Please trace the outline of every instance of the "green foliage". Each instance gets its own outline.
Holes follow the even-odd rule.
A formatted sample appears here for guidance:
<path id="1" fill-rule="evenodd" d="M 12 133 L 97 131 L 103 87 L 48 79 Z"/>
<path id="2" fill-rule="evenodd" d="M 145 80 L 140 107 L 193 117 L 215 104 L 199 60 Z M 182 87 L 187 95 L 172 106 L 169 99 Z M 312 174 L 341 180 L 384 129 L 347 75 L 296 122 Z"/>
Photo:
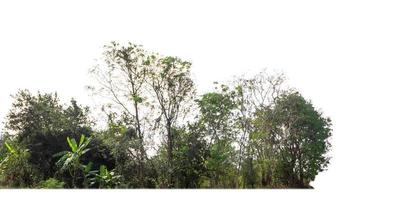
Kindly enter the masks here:
<path id="1" fill-rule="evenodd" d="M 202 130 L 199 124 L 193 124 L 184 129 L 176 130 L 177 135 L 175 143 L 175 147 L 174 151 L 175 159 L 174 163 L 175 167 L 176 188 L 196 188 L 200 186 L 203 180 L 202 175 L 207 173 L 207 168 L 205 162 L 208 156 L 207 144 L 204 138 L 204 134 L 202 134 Z"/>
<path id="2" fill-rule="evenodd" d="M 32 95 L 29 91 L 21 90 L 14 97 L 15 101 L 7 117 L 6 130 L 9 132 L 16 133 L 15 139 L 29 150 L 31 154 L 29 161 L 43 172 L 43 176 L 48 178 L 52 176 L 54 172 L 52 157 L 53 154 L 62 150 L 62 145 L 58 145 L 66 138 L 64 134 L 72 135 L 75 130 L 85 132 L 89 131 L 85 127 L 90 126 L 85 113 L 81 108 L 77 106 L 76 102 L 72 100 L 72 105 L 65 110 L 60 103 L 57 94 L 42 94 L 38 93 L 36 96 Z"/>
<path id="3" fill-rule="evenodd" d="M 174 131 L 177 127 L 180 118 L 184 118 L 190 112 L 192 100 L 194 98 L 196 91 L 194 83 L 190 76 L 190 71 L 191 63 L 184 61 L 180 58 L 167 56 L 169 57 L 161 57 L 156 61 L 156 65 L 151 66 L 149 76 L 150 85 L 149 86 L 154 95 L 154 104 L 159 116 L 156 120 L 160 123 L 162 122 L 162 126 L 158 127 L 154 126 L 153 129 L 159 129 L 165 133 L 163 135 L 166 141 L 167 165 L 167 185 L 170 189 L 175 186 L 174 177 L 174 172 L 176 168 L 174 165 L 174 150 L 176 133 Z"/>
<path id="4" fill-rule="evenodd" d="M 97 170 L 94 171 L 90 171 L 89 174 L 94 176 L 90 179 L 92 185 L 98 184 L 98 187 L 101 188 L 116 188 L 119 184 L 120 186 L 120 180 L 121 176 L 119 175 L 115 175 L 115 172 L 113 171 L 108 171 L 107 167 L 103 165 L 101 165 L 98 172 Z"/>
<path id="5" fill-rule="evenodd" d="M 84 169 L 84 167 L 80 162 L 80 158 L 91 149 L 87 148 L 91 140 L 91 138 L 85 138 L 85 135 L 82 135 L 78 144 L 74 138 L 70 139 L 71 138 L 67 137 L 67 141 L 71 150 L 72 151 L 63 151 L 53 155 L 55 156 L 53 157 L 60 157 L 56 164 L 60 169 L 62 173 L 63 172 L 67 170 L 70 174 L 72 178 L 72 186 L 76 188 L 76 181 L 78 174 L 79 171 Z"/>
<path id="6" fill-rule="evenodd" d="M 37 173 L 35 169 L 28 163 L 28 159 L 30 155 L 29 151 L 19 146 L 15 145 L 11 142 L 5 142 L 5 144 L 7 151 L 4 156 L 0 163 L 0 185 L 8 187 L 33 187 L 37 177 Z"/>
<path id="7" fill-rule="evenodd" d="M 123 124 L 125 129 L 132 130 L 126 132 L 131 134 L 127 141 L 114 141 L 122 144 L 120 148 L 115 148 L 109 147 L 118 152 L 115 156 L 117 161 L 119 161 L 118 156 L 131 154 L 132 150 L 134 158 L 130 160 L 136 161 L 136 163 L 131 163 L 129 158 L 126 162 L 122 161 L 118 162 L 119 170 L 124 172 L 131 171 L 133 174 L 129 174 L 126 179 L 135 179 L 136 174 L 139 188 L 149 185 L 146 178 L 146 172 L 151 170 L 147 168 L 147 157 L 145 143 L 148 133 L 146 131 L 152 129 L 146 125 L 151 123 L 148 117 L 153 106 L 152 101 L 147 101 L 149 95 L 147 91 L 151 82 L 150 77 L 152 65 L 158 62 L 155 55 L 142 49 L 141 46 L 129 43 L 125 47 L 113 41 L 111 44 L 105 46 L 102 63 L 92 69 L 91 73 L 97 81 L 97 91 L 94 86 L 89 88 L 104 96 L 108 96 L 111 101 L 108 107 L 102 107 L 110 111 L 109 116 L 114 120 L 118 120 Z M 135 185 L 135 181 L 128 180 L 131 185 Z M 113 115 L 113 109 L 117 111 L 117 115 Z M 133 170 L 128 168 L 136 168 L 137 175 Z M 122 119 L 113 119 L 118 117 Z"/>
<path id="8" fill-rule="evenodd" d="M 79 145 L 74 138 L 70 139 L 71 138 L 67 137 L 67 141 L 71 150 L 72 151 L 66 151 L 60 152 L 54 155 L 54 157 L 62 156 L 61 157 L 56 164 L 62 168 L 59 169 L 63 170 L 66 170 L 72 167 L 77 164 L 79 164 L 80 158 L 83 155 L 91 149 L 87 148 L 87 147 L 91 140 L 91 138 L 86 139 L 84 134 L 83 134 L 80 139 Z"/>
<path id="9" fill-rule="evenodd" d="M 228 188 L 235 187 L 238 181 L 236 165 L 235 166 L 236 159 L 235 155 L 236 151 L 232 145 L 234 138 L 235 138 L 234 125 L 232 121 L 233 111 L 235 108 L 235 104 L 233 100 L 233 93 L 229 93 L 228 88 L 222 84 L 220 93 L 216 93 L 216 92 L 204 94 L 201 99 L 197 100 L 200 110 L 200 120 L 203 126 L 202 130 L 208 138 L 208 151 L 209 155 L 205 162 L 205 165 L 208 171 L 207 175 L 209 179 L 209 186 L 211 187 Z"/>
<path id="10" fill-rule="evenodd" d="M 41 182 L 40 183 L 38 187 L 38 188 L 47 189 L 60 189 L 64 188 L 65 183 L 53 178 L 50 178 L 46 180 Z"/>
<path id="11" fill-rule="evenodd" d="M 127 128 L 124 120 L 115 120 L 114 115 L 109 116 L 108 126 L 109 126 L 108 130 L 101 132 L 99 135 L 101 141 L 104 141 L 105 145 L 110 149 L 111 156 L 115 158 L 115 165 L 114 170 L 115 174 L 119 174 L 121 176 L 120 181 L 121 182 L 119 187 L 126 187 L 131 188 L 142 187 L 141 184 L 145 187 L 151 188 L 155 187 L 155 170 L 154 170 L 150 160 L 147 160 L 143 163 L 145 164 L 143 173 L 143 184 L 139 178 L 139 160 L 136 155 L 139 153 L 141 142 L 137 135 L 136 131 L 132 128 Z"/>
<path id="12" fill-rule="evenodd" d="M 235 155 L 234 149 L 231 145 L 230 141 L 224 140 L 219 140 L 212 145 L 209 150 L 209 156 L 206 162 L 206 166 L 208 169 L 208 175 L 210 179 L 210 186 L 213 188 L 231 188 L 237 185 L 235 178 L 236 170 L 234 154 Z"/>
<path id="13" fill-rule="evenodd" d="M 328 152 L 330 148 L 331 122 L 300 94 L 284 87 L 285 77 L 281 74 L 270 75 L 264 71 L 250 78 L 239 78 L 227 85 L 215 82 L 215 90 L 197 97 L 195 85 L 191 77 L 191 63 L 180 58 L 172 56 L 164 56 L 144 50 L 141 46 L 130 43 L 124 46 L 114 42 L 104 47 L 103 60 L 90 71 L 97 82 L 97 87 L 90 86 L 93 92 L 110 100 L 102 104 L 102 111 L 107 115 L 107 125 L 100 130 L 94 130 L 88 107 L 82 107 L 73 98 L 68 105 L 61 103 L 56 93 L 38 93 L 34 95 L 26 90 L 19 91 L 14 97 L 14 101 L 6 120 L 4 132 L 0 139 L 0 187 L 43 188 L 308 188 L 318 173 L 327 169 L 329 162 Z"/>
<path id="14" fill-rule="evenodd" d="M 43 94 L 39 93 L 35 95 L 26 90 L 21 90 L 15 95 L 11 110 L 7 116 L 7 120 L 5 130 L 5 135 L 12 137 L 15 143 L 29 150 L 28 164 L 38 172 L 34 186 L 40 182 L 53 177 L 57 177 L 65 182 L 67 186 L 71 185 L 71 179 L 69 174 L 59 174 L 56 164 L 56 160 L 53 156 L 53 154 L 70 149 L 69 145 L 66 141 L 67 137 L 74 138 L 80 138 L 82 134 L 93 138 L 90 146 L 93 151 L 86 154 L 82 161 L 93 161 L 96 168 L 102 163 L 114 169 L 114 161 L 109 151 L 98 138 L 92 136 L 92 122 L 88 116 L 89 108 L 78 105 L 76 101 L 72 100 L 69 105 L 62 105 L 59 100 L 56 94 Z"/>
<path id="15" fill-rule="evenodd" d="M 331 123 L 329 119 L 322 117 L 322 114 L 316 111 L 310 102 L 306 101 L 299 93 L 283 94 L 277 100 L 274 107 L 263 110 L 257 112 L 256 125 L 258 131 L 267 133 L 255 138 L 259 145 L 265 145 L 267 148 L 262 149 L 264 159 L 276 159 L 277 178 L 283 185 L 295 187 L 308 187 L 310 181 L 313 181 L 318 172 L 323 171 L 329 163 L 329 159 L 326 155 L 330 147 L 328 139 L 331 135 Z"/>

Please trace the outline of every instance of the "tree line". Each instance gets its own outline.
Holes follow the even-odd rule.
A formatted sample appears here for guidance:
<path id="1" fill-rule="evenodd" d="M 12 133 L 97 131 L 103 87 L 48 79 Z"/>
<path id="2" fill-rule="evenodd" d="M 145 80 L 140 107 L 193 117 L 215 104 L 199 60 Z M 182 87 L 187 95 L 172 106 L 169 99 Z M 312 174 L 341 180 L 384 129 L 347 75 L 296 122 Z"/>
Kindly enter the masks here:
<path id="1" fill-rule="evenodd" d="M 104 46 L 103 54 L 97 64 L 90 70 L 90 74 L 95 81 L 87 88 L 93 96 L 101 101 L 101 111 L 106 118 L 105 128 L 97 128 L 98 117 L 93 116 L 90 108 L 79 104 L 73 98 L 69 104 L 62 104 L 56 93 L 33 94 L 27 90 L 20 90 L 13 96 L 14 101 L 6 119 L 5 126 L 0 141 L 0 186 L 4 188 L 308 188 L 318 173 L 326 169 L 329 163 L 328 151 L 331 147 L 331 120 L 326 117 L 298 92 L 286 86 L 284 74 L 262 72 L 250 78 L 239 77 L 228 83 L 214 83 L 214 90 L 203 94 L 197 94 L 196 86 L 191 77 L 191 63 L 177 57 L 165 56 L 145 50 L 141 46 L 130 43 L 123 45 L 113 42 Z"/>

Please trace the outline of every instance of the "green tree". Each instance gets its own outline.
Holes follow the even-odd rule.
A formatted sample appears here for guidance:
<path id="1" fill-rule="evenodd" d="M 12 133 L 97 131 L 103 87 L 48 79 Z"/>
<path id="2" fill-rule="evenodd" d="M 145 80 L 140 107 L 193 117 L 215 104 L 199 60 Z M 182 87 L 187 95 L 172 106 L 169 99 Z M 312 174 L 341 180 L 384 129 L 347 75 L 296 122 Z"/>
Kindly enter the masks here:
<path id="1" fill-rule="evenodd" d="M 198 104 L 200 109 L 200 119 L 204 125 L 208 135 L 210 139 L 210 145 L 217 141 L 221 139 L 228 138 L 233 138 L 233 123 L 231 119 L 233 114 L 233 109 L 235 109 L 235 105 L 231 94 L 227 93 L 228 87 L 223 85 L 222 88 L 223 92 L 221 93 L 213 92 L 204 94 L 201 99 L 198 100 Z"/>
<path id="2" fill-rule="evenodd" d="M 234 98 L 236 114 L 234 121 L 237 133 L 236 136 L 238 150 L 237 159 L 238 176 L 244 176 L 242 185 L 244 186 L 255 187 L 256 183 L 253 177 L 256 172 L 254 168 L 254 164 L 257 160 L 257 149 L 251 145 L 255 142 L 252 140 L 254 132 L 254 120 L 256 111 L 272 105 L 281 93 L 287 89 L 284 87 L 285 78 L 282 73 L 268 73 L 264 68 L 264 70 L 250 78 L 243 78 L 245 77 L 238 78 L 233 82 Z"/>
<path id="3" fill-rule="evenodd" d="M 94 122 L 90 116 L 90 108 L 79 105 L 73 98 L 68 104 L 62 104 L 56 93 L 42 93 L 32 94 L 26 90 L 21 90 L 14 96 L 14 101 L 6 119 L 5 128 L 0 140 L 0 187 L 58 188 L 268 188 L 307 188 L 316 175 L 327 168 L 329 161 L 328 152 L 330 148 L 331 122 L 299 93 L 285 87 L 285 77 L 280 73 L 269 74 L 265 70 L 249 78 L 241 77 L 226 85 L 215 83 L 215 90 L 196 97 L 196 88 L 191 76 L 191 63 L 177 57 L 161 55 L 144 50 L 141 46 L 130 43 L 123 45 L 113 42 L 104 47 L 103 55 L 98 64 L 89 72 L 96 81 L 93 86 L 88 87 L 94 94 L 103 97 L 102 110 L 107 117 L 107 126 L 102 129 L 94 131 Z M 72 138 L 80 138 L 79 142 Z"/>
<path id="4" fill-rule="evenodd" d="M 68 144 L 64 142 L 68 137 L 75 138 L 80 138 L 82 134 L 92 138 L 91 147 L 94 151 L 88 152 L 83 159 L 83 161 L 93 161 L 96 169 L 102 164 L 114 169 L 114 160 L 107 147 L 103 145 L 103 141 L 99 140 L 97 137 L 93 137 L 92 128 L 93 123 L 89 116 L 89 108 L 80 106 L 73 98 L 68 106 L 61 103 L 56 93 L 47 93 L 43 94 L 39 92 L 34 95 L 26 90 L 21 90 L 14 96 L 14 101 L 6 119 L 5 128 L 5 135 L 15 138 L 15 143 L 29 150 L 29 156 L 28 161 L 37 172 L 38 181 L 46 180 L 53 177 L 58 170 L 55 165 L 56 161 L 53 157 L 54 154 L 69 149 Z M 66 182 L 71 182 L 64 180 L 69 177 L 66 173 L 62 179 Z"/>
<path id="5" fill-rule="evenodd" d="M 174 173 L 175 167 L 173 162 L 174 158 L 175 133 L 174 132 L 178 125 L 177 123 L 179 118 L 185 117 L 188 113 L 191 105 L 188 103 L 191 103 L 194 97 L 196 92 L 194 84 L 190 76 L 191 63 L 187 62 L 175 57 L 171 57 L 161 57 L 157 59 L 152 63 L 149 74 L 149 82 L 151 89 L 154 93 L 155 103 L 159 116 L 157 119 L 158 122 L 163 121 L 162 126 L 165 130 L 165 137 L 167 154 L 168 182 L 168 187 L 174 187 Z"/>
<path id="6" fill-rule="evenodd" d="M 208 169 L 208 173 L 210 180 L 210 188 L 233 188 L 237 187 L 237 180 L 236 167 L 235 162 L 236 164 L 235 156 L 236 152 L 232 145 L 231 141 L 227 139 L 220 139 L 213 144 L 209 148 L 209 155 L 206 161 L 206 166 Z"/>
<path id="7" fill-rule="evenodd" d="M 236 174 L 236 163 L 235 156 L 236 154 L 235 149 L 232 145 L 235 139 L 235 134 L 233 120 L 233 111 L 235 108 L 235 104 L 233 100 L 234 93 L 229 91 L 228 87 L 224 85 L 221 85 L 221 91 L 204 94 L 201 99 L 198 100 L 198 104 L 200 109 L 200 120 L 203 125 L 205 134 L 208 141 L 208 147 L 209 155 L 206 161 L 206 166 L 208 170 L 208 174 L 210 181 L 210 187 L 236 187 L 238 182 Z"/>
<path id="8" fill-rule="evenodd" d="M 327 167 L 329 160 L 327 153 L 331 146 L 328 139 L 331 137 L 331 120 L 322 116 L 322 113 L 316 111 L 312 104 L 306 100 L 297 92 L 282 94 L 277 100 L 274 107 L 263 110 L 258 112 L 258 118 L 264 126 L 262 127 L 267 141 L 271 141 L 267 145 L 271 145 L 275 150 L 274 152 L 278 152 L 275 156 L 278 161 L 276 169 L 280 180 L 284 185 L 291 187 L 309 187 L 309 183 L 314 180 L 316 175 Z M 269 158 L 274 158 L 272 154 Z"/>

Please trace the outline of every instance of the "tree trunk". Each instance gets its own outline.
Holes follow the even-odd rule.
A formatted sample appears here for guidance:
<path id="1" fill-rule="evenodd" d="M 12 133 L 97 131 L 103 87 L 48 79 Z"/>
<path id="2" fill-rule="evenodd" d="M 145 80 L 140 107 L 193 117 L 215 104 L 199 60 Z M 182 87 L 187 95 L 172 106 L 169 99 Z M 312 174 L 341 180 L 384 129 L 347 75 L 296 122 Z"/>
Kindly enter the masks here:
<path id="1" fill-rule="evenodd" d="M 305 187 L 304 183 L 303 172 L 302 162 L 301 153 L 299 149 L 298 153 L 299 151 L 299 183 L 301 187 Z"/>
<path id="2" fill-rule="evenodd" d="M 167 151 L 168 165 L 169 167 L 168 172 L 168 187 L 170 188 L 174 187 L 173 182 L 173 137 L 171 127 L 171 123 L 168 119 L 167 124 L 167 143 L 168 143 L 167 147 Z"/>
<path id="3" fill-rule="evenodd" d="M 139 112 L 138 105 L 138 104 L 135 100 L 134 105 L 136 121 L 136 130 L 139 140 L 139 150 L 138 163 L 139 161 L 138 176 L 140 188 L 144 186 L 144 158 L 145 154 L 144 145 L 144 139 L 140 124 Z"/>

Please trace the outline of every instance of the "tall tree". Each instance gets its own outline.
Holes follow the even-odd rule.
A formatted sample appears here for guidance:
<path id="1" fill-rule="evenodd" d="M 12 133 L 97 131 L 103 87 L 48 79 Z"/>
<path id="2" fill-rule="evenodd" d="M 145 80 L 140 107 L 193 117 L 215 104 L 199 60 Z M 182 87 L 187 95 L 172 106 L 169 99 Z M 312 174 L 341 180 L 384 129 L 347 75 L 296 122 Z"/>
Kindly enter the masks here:
<path id="1" fill-rule="evenodd" d="M 91 86 L 88 88 L 91 89 L 97 94 L 110 98 L 112 102 L 123 114 L 125 123 L 128 127 L 132 127 L 137 137 L 133 138 L 138 145 L 135 150 L 138 163 L 138 175 L 141 188 L 144 186 L 144 179 L 145 163 L 147 160 L 145 145 L 145 139 L 147 139 L 147 131 L 151 128 L 146 124 L 149 124 L 148 116 L 150 113 L 150 108 L 148 104 L 146 93 L 148 78 L 148 69 L 152 55 L 144 50 L 140 46 L 130 43 L 125 47 L 113 41 L 111 44 L 105 46 L 105 50 L 103 54 L 103 63 L 92 68 L 91 73 L 98 83 L 98 88 Z"/>
<path id="2" fill-rule="evenodd" d="M 236 106 L 236 116 L 235 121 L 237 129 L 238 159 L 238 176 L 241 175 L 242 166 L 246 161 L 245 168 L 249 173 L 244 174 L 252 174 L 254 170 L 252 162 L 256 153 L 254 147 L 253 149 L 251 140 L 254 130 L 254 126 L 253 121 L 256 111 L 268 106 L 272 105 L 280 94 L 287 89 L 284 84 L 285 82 L 285 76 L 281 73 L 269 73 L 265 70 L 264 70 L 250 78 L 241 77 L 235 80 L 233 84 L 235 93 L 234 99 Z M 245 177 L 243 179 L 245 182 L 249 179 Z M 242 184 L 246 185 L 248 184 L 244 183 Z"/>
<path id="3" fill-rule="evenodd" d="M 211 179 L 210 184 L 211 187 L 234 187 L 238 182 L 237 177 L 233 177 L 234 169 L 236 169 L 235 162 L 235 150 L 232 145 L 235 140 L 235 132 L 233 118 L 233 112 L 235 108 L 234 97 L 234 92 L 229 90 L 229 88 L 225 85 L 220 85 L 219 91 L 204 94 L 198 101 L 199 108 L 200 110 L 199 119 L 203 126 L 203 130 L 208 140 L 208 146 L 209 156 L 207 159 L 207 165 L 209 178 Z"/>
<path id="4" fill-rule="evenodd" d="M 195 95 L 196 91 L 194 84 L 190 76 L 191 63 L 175 57 L 161 57 L 154 62 L 151 66 L 149 83 L 154 94 L 155 100 L 159 113 L 158 121 L 162 120 L 162 125 L 165 127 L 166 137 L 168 173 L 168 187 L 173 187 L 174 185 L 173 175 L 174 171 L 173 158 L 174 141 L 175 135 L 174 128 L 177 128 L 177 123 L 180 117 L 183 118 L 188 113 L 189 107 L 189 102 L 191 102 Z"/>

